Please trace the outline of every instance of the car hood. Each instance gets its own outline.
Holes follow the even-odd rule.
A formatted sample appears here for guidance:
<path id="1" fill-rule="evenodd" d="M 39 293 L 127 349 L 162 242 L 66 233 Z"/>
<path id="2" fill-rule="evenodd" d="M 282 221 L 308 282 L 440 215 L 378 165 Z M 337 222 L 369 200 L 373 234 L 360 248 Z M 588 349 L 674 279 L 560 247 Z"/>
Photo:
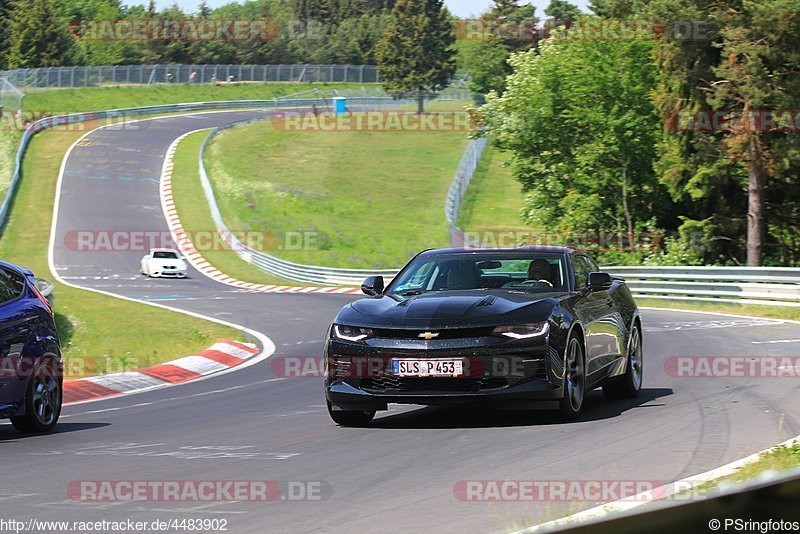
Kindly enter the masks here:
<path id="1" fill-rule="evenodd" d="M 546 321 L 563 293 L 530 293 L 500 290 L 485 291 L 457 291 L 431 292 L 405 298 L 397 295 L 362 299 L 344 307 L 337 317 L 336 322 L 353 326 L 388 328 L 452 328 Z"/>

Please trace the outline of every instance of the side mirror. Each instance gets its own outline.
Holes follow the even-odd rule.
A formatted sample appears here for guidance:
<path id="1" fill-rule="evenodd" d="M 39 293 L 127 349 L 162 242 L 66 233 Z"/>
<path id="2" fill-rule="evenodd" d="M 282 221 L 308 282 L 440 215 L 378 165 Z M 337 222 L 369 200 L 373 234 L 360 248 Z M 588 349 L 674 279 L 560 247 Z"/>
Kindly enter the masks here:
<path id="1" fill-rule="evenodd" d="M 361 287 L 363 293 L 369 296 L 377 296 L 382 294 L 384 290 L 384 280 L 382 276 L 369 276 L 364 282 Z"/>
<path id="2" fill-rule="evenodd" d="M 596 291 L 610 288 L 613 282 L 610 274 L 605 272 L 593 272 L 588 274 L 588 286 L 591 291 Z"/>

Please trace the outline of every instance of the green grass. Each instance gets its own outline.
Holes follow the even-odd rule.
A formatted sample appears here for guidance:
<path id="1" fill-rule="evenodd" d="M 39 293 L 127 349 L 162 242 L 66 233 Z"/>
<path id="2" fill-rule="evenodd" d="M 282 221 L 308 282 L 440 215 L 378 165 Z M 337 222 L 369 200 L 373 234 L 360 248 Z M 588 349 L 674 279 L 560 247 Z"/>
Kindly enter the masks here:
<path id="1" fill-rule="evenodd" d="M 524 201 L 520 183 L 513 177 L 510 168 L 505 165 L 512 159 L 510 153 L 498 151 L 490 143 L 485 150 L 462 203 L 457 224 L 464 231 L 486 231 L 531 230 L 524 225 L 521 215 Z"/>
<path id="2" fill-rule="evenodd" d="M 733 303 L 721 303 L 686 301 L 677 301 L 648 298 L 637 298 L 637 304 L 642 307 L 655 307 L 696 311 L 703 311 L 770 318 L 793 320 L 800 320 L 800 308 L 763 305 L 745 305 Z"/>
<path id="3" fill-rule="evenodd" d="M 390 131 L 309 132 L 279 131 L 269 121 L 234 128 L 219 135 L 210 146 L 205 160 L 221 210 L 229 227 L 236 231 L 266 231 L 277 238 L 272 254 L 301 263 L 354 268 L 399 268 L 414 254 L 423 249 L 446 245 L 449 241 L 449 230 L 443 211 L 448 188 L 468 140 L 465 132 L 451 131 L 424 132 Z M 316 244 L 302 250 L 290 250 L 286 243 L 287 231 L 314 236 Z M 454 104 L 440 103 L 453 109 Z"/>
<path id="4" fill-rule="evenodd" d="M 779 446 L 761 454 L 757 460 L 738 469 L 733 474 L 714 481 L 715 486 L 722 483 L 740 483 L 752 480 L 767 471 L 786 471 L 800 467 L 800 442 L 795 442 L 790 445 Z"/>
<path id="5" fill-rule="evenodd" d="M 49 112 L 92 111 L 191 102 L 231 100 L 271 99 L 313 89 L 317 89 L 326 93 L 334 89 L 356 89 L 364 87 L 358 84 L 326 83 L 303 84 L 299 83 L 249 83 L 216 86 L 212 84 L 162 84 L 150 86 L 122 86 L 92 87 L 72 89 L 54 89 L 32 90 L 25 96 L 24 109 L 28 112 Z"/>
<path id="6" fill-rule="evenodd" d="M 689 491 L 695 495 L 706 495 L 722 486 L 729 485 L 736 485 L 750 482 L 767 472 L 782 472 L 800 468 L 800 443 L 794 442 L 790 445 L 782 445 L 761 453 L 756 460 L 739 468 L 732 474 L 703 483 Z"/>
<path id="7" fill-rule="evenodd" d="M 14 171 L 15 166 L 14 162 L 22 132 L 12 130 L 4 129 L 0 131 L 0 202 L 5 194 Z"/>
<path id="8" fill-rule="evenodd" d="M 66 373 L 69 378 L 135 369 L 178 358 L 202 350 L 220 338 L 243 339 L 242 334 L 234 329 L 174 312 L 73 288 L 56 283 L 54 306 L 66 362 Z M 38 276 L 52 279 L 47 263 L 49 238 L 56 183 L 60 164 L 67 149 L 83 132 L 64 132 L 54 131 L 40 134 L 35 137 L 24 161 L 23 176 L 18 188 L 9 220 L 0 240 L 0 258 L 31 268 Z"/>
<path id="9" fill-rule="evenodd" d="M 172 192 L 182 225 L 190 235 L 197 235 L 196 232 L 214 232 L 215 226 L 198 177 L 198 156 L 202 144 L 211 130 L 204 130 L 190 135 L 183 139 L 179 145 L 173 159 Z M 234 278 L 248 282 L 275 285 L 297 285 L 296 283 L 272 276 L 243 261 L 230 249 L 214 248 L 200 251 L 204 258 L 216 268 Z"/>

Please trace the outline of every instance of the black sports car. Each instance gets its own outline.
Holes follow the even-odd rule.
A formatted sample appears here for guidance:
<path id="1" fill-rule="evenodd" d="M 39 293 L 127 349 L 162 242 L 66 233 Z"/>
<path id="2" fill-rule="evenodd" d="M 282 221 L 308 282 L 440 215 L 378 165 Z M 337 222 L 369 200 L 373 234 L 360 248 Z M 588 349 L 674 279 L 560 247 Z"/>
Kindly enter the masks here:
<path id="1" fill-rule="evenodd" d="M 389 403 L 425 405 L 486 402 L 503 409 L 559 409 L 565 418 L 576 418 L 582 409 L 585 391 L 602 386 L 607 397 L 636 397 L 642 385 L 642 332 L 638 308 L 623 279 L 601 272 L 593 259 L 580 250 L 558 247 L 532 247 L 515 249 L 472 250 L 450 249 L 424 251 L 411 260 L 385 289 L 382 277 L 369 277 L 361 288 L 369 297 L 344 306 L 329 329 L 326 345 L 326 394 L 330 417 L 340 425 L 364 426 Z"/>

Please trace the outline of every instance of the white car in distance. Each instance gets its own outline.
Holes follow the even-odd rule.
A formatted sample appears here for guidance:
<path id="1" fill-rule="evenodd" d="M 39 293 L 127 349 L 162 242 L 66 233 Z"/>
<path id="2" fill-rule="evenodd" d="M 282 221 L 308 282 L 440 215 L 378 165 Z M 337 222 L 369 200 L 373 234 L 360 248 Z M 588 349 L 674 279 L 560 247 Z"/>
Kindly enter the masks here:
<path id="1" fill-rule="evenodd" d="M 140 269 L 141 274 L 151 277 L 188 278 L 188 265 L 185 259 L 177 250 L 171 249 L 158 248 L 156 249 L 151 249 L 149 254 L 145 255 L 142 259 Z"/>

